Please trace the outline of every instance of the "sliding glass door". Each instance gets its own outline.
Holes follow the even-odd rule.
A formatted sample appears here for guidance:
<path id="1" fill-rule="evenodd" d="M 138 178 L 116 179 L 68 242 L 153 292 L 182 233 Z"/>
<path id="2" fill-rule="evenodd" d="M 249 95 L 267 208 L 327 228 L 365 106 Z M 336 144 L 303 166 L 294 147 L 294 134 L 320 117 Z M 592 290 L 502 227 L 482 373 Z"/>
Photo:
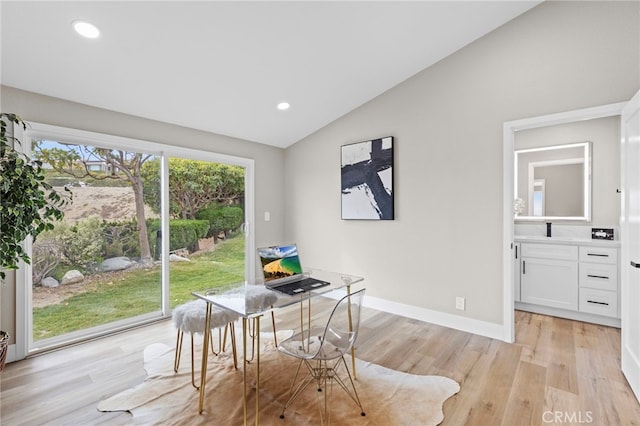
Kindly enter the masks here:
<path id="1" fill-rule="evenodd" d="M 46 180 L 60 192 L 69 197 L 64 219 L 25 246 L 32 254 L 31 266 L 27 264 L 18 283 L 18 306 L 16 342 L 23 342 L 24 355 L 170 316 L 171 308 L 191 298 L 191 292 L 245 279 L 248 274 L 253 274 L 253 237 L 248 231 L 253 215 L 253 161 L 210 153 L 61 128 L 34 123 L 23 138 L 31 155 L 41 160 L 46 170 Z"/>

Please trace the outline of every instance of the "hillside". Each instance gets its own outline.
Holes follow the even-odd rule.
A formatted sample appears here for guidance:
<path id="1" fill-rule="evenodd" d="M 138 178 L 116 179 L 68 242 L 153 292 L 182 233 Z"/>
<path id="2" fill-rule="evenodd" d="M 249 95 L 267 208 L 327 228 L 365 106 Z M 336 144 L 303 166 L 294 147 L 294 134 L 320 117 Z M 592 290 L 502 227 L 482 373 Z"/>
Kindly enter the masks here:
<path id="1" fill-rule="evenodd" d="M 72 188 L 73 198 L 73 202 L 65 207 L 63 210 L 65 214 L 65 221 L 75 223 L 81 220 L 93 217 L 110 221 L 115 220 L 125 220 L 135 218 L 135 207 L 133 190 L 129 187 L 100 187 L 88 186 L 86 187 L 76 187 Z M 147 206 L 145 206 L 146 218 L 159 217 Z M 63 188 L 54 188 L 58 191 L 63 192 Z"/>

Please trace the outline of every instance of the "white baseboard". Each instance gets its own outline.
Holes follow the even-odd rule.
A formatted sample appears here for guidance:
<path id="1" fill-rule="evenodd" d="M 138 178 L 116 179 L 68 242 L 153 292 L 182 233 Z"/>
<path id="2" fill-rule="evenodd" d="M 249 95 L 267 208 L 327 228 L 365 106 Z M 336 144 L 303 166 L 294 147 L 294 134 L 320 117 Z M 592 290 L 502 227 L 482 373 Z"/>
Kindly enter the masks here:
<path id="1" fill-rule="evenodd" d="M 6 363 L 10 363 L 16 361 L 17 361 L 16 354 L 16 345 L 14 344 L 9 344 L 7 348 L 7 352 Z"/>
<path id="2" fill-rule="evenodd" d="M 497 324 L 460 316 L 413 306 L 365 295 L 364 302 L 364 306 L 379 310 L 385 312 L 406 317 L 466 332 L 499 340 L 504 341 L 505 332 L 502 324 Z M 325 294 L 332 298 L 337 299 L 345 295 L 337 291 Z"/>

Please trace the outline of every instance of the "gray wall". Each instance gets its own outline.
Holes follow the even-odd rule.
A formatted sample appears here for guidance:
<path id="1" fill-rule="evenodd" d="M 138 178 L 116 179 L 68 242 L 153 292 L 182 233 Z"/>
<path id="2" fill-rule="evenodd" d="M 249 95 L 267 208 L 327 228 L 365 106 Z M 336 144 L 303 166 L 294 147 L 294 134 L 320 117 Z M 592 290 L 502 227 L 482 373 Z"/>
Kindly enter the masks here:
<path id="1" fill-rule="evenodd" d="M 255 226 L 256 246 L 262 246 L 283 240 L 284 229 L 284 191 L 272 191 L 273 185 L 282 187 L 284 176 L 283 168 L 284 153 L 282 149 L 233 138 L 154 121 L 32 93 L 5 86 L 0 86 L 0 107 L 3 112 L 12 112 L 21 116 L 24 120 L 77 129 L 196 149 L 246 158 L 255 159 L 255 196 L 256 222 Z M 15 311 L 13 306 L 15 299 L 13 273 L 2 288 L 2 317 L 0 318 L 3 330 L 8 330 L 13 337 Z M 262 211 L 271 211 L 271 220 L 267 223 L 263 219 Z"/>
<path id="2" fill-rule="evenodd" d="M 407 305 L 496 324 L 503 324 L 503 254 L 502 240 L 503 143 L 502 126 L 507 121 L 629 100 L 640 87 L 639 2 L 545 2 L 285 150 L 286 213 L 286 239 L 298 242 L 306 265 L 335 269 L 365 276 L 368 295 Z M 395 221 L 341 221 L 340 216 L 340 145 L 389 135 L 395 136 Z M 455 296 L 466 297 L 467 310 L 455 311 Z"/>

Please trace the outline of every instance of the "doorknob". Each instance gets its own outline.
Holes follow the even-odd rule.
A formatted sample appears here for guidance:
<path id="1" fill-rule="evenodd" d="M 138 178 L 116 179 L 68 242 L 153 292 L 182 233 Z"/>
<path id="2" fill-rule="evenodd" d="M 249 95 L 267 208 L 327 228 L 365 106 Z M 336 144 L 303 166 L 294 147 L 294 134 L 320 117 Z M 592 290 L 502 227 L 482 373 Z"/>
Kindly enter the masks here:
<path id="1" fill-rule="evenodd" d="M 640 268 L 640 263 L 637 263 L 633 261 L 630 261 L 631 266 L 635 267 L 636 268 Z"/>

